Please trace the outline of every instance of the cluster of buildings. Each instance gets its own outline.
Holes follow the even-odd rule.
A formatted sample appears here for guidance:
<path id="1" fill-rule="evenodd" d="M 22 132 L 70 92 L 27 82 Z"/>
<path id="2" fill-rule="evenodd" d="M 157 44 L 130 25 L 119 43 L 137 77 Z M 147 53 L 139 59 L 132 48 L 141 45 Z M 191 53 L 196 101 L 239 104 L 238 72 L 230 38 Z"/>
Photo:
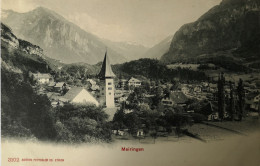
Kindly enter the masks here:
<path id="1" fill-rule="evenodd" d="M 93 79 L 87 79 L 88 85 L 87 87 L 74 87 L 69 85 L 65 82 L 54 82 L 53 78 L 50 74 L 46 73 L 30 73 L 31 78 L 41 87 L 36 91 L 40 94 L 46 94 L 48 98 L 49 98 L 51 102 L 53 107 L 60 105 L 61 106 L 68 102 L 71 103 L 79 104 L 91 103 L 97 106 L 104 105 L 108 108 L 112 108 L 116 107 L 115 102 L 120 103 L 126 101 L 128 94 L 129 96 L 129 91 L 124 89 L 126 85 L 130 86 L 135 87 L 141 86 L 141 81 L 137 79 L 132 77 L 128 80 L 121 79 L 116 87 L 114 81 L 115 75 L 112 70 L 109 58 L 106 52 L 105 55 L 104 60 L 100 71 L 97 77 L 99 83 Z"/>
<path id="2" fill-rule="evenodd" d="M 99 79 L 98 84 L 95 79 L 87 79 L 88 84 L 88 88 L 82 87 L 74 87 L 70 86 L 64 82 L 55 82 L 50 74 L 42 73 L 30 73 L 31 77 L 37 82 L 42 85 L 38 92 L 42 94 L 46 94 L 50 100 L 53 107 L 60 105 L 64 105 L 64 103 L 79 103 L 84 104 L 91 103 L 97 106 L 103 105 L 107 108 L 113 108 L 118 107 L 127 100 L 129 95 L 135 87 L 141 87 L 143 82 L 136 78 L 132 77 L 128 80 L 124 79 L 120 79 L 117 83 L 114 82 L 115 74 L 113 73 L 108 55 L 105 52 L 104 62 L 103 60 L 102 66 L 97 79 Z M 171 107 L 172 106 L 178 106 L 185 107 L 190 99 L 196 99 L 200 101 L 206 100 L 212 103 L 217 101 L 217 90 L 218 92 L 217 84 L 205 82 L 200 83 L 182 84 L 174 91 L 170 91 L 170 93 L 164 96 L 162 100 L 160 101 L 163 105 Z M 259 91 L 253 90 L 251 88 L 245 87 L 246 100 L 246 104 L 249 109 L 255 110 L 259 110 L 259 104 L 260 96 Z M 216 111 L 211 114 L 210 113 L 211 119 L 217 118 Z M 150 98 L 154 96 L 154 94 L 144 94 L 144 98 Z M 225 87 L 226 94 L 229 94 L 230 89 L 227 84 Z M 131 113 L 133 110 L 125 110 L 125 113 Z M 213 111 L 212 105 L 208 107 Z M 166 82 L 165 86 L 168 86 Z"/>

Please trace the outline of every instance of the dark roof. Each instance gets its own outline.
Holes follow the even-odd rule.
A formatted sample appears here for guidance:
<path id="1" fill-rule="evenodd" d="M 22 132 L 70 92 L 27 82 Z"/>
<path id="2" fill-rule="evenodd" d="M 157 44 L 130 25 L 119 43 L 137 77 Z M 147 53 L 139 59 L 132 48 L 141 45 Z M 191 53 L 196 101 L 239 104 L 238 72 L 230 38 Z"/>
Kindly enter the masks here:
<path id="1" fill-rule="evenodd" d="M 72 100 L 85 88 L 81 87 L 74 87 L 70 89 L 63 97 L 64 98 L 70 100 Z"/>
<path id="2" fill-rule="evenodd" d="M 115 77 L 115 75 L 112 70 L 109 58 L 107 54 L 107 53 L 106 51 L 105 55 L 101 70 L 100 69 L 100 74 L 99 72 L 98 77 L 103 78 L 103 79 L 109 77 Z"/>
<path id="3" fill-rule="evenodd" d="M 60 82 L 56 83 L 55 87 L 60 87 L 64 86 L 65 82 Z"/>

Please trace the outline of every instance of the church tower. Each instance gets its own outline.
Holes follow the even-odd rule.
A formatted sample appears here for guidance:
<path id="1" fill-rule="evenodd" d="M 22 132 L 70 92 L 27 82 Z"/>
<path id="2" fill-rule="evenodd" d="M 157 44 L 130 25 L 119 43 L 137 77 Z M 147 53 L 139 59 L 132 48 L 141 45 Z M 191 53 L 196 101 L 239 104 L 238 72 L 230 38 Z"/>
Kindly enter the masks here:
<path id="1" fill-rule="evenodd" d="M 112 108 L 110 107 L 115 107 L 114 98 L 114 91 L 115 89 L 113 77 L 114 79 L 115 75 L 113 72 L 111 67 L 109 58 L 106 51 L 104 59 L 102 66 L 102 67 L 98 76 L 100 78 L 101 82 L 101 97 L 105 103 L 106 107 Z"/>

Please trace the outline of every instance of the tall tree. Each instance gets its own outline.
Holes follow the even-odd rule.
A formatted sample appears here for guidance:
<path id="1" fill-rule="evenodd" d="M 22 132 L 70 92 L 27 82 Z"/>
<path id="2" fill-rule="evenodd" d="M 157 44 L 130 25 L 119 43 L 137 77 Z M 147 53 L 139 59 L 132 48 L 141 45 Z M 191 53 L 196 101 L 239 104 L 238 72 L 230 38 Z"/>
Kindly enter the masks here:
<path id="1" fill-rule="evenodd" d="M 240 121 L 241 121 L 243 116 L 245 112 L 244 110 L 245 102 L 245 95 L 243 81 L 240 77 L 238 84 L 237 90 L 238 98 L 238 116 Z"/>
<path id="2" fill-rule="evenodd" d="M 224 116 L 225 108 L 225 97 L 224 88 L 225 80 L 224 75 L 222 72 L 219 76 L 218 81 L 218 111 L 220 120 L 223 120 Z"/>
<path id="3" fill-rule="evenodd" d="M 230 101 L 229 106 L 230 104 L 229 110 L 231 121 L 233 121 L 234 120 L 235 108 L 234 96 L 232 83 L 230 82 L 229 81 L 230 87 L 230 99 L 229 103 Z"/>

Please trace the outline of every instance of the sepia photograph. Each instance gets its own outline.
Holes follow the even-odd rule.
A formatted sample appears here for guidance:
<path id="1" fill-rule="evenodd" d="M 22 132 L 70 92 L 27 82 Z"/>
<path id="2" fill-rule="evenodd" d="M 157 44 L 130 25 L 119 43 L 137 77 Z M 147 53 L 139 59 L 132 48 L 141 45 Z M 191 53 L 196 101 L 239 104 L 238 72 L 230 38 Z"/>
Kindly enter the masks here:
<path id="1" fill-rule="evenodd" d="M 260 166 L 260 0 L 255 0 L 0 0 L 1 4 L 1 144 L 1 166 L 7 166 L 147 166 Z"/>

